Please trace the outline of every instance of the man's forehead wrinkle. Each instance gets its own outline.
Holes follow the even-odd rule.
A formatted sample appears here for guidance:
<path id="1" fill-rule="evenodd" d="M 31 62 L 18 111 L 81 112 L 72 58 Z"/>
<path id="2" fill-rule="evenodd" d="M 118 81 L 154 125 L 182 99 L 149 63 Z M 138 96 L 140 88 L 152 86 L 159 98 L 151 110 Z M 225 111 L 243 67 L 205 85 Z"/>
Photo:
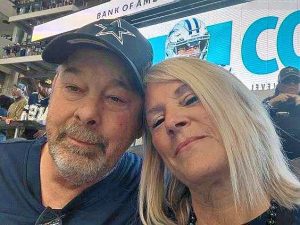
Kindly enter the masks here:
<path id="1" fill-rule="evenodd" d="M 111 88 L 122 88 L 129 91 L 133 91 L 130 85 L 126 76 L 119 74 L 115 74 L 117 75 L 106 75 L 108 76 L 112 77 L 111 78 L 109 82 L 110 83 L 109 86 Z M 71 74 L 77 76 L 83 74 L 84 77 L 84 71 L 79 68 L 72 66 L 67 66 L 62 69 L 61 73 L 63 76 L 63 77 L 67 76 Z M 96 74 L 96 70 L 95 72 L 95 76 L 104 76 L 100 74 Z"/>
<path id="2" fill-rule="evenodd" d="M 60 70 L 61 73 L 72 73 L 77 75 L 78 74 L 83 74 L 87 72 L 79 63 L 79 65 L 75 64 L 71 63 L 73 64 L 64 65 Z M 100 73 L 99 72 L 104 74 L 107 73 L 111 73 L 112 70 L 110 68 L 106 68 L 103 66 L 104 67 L 100 67 L 97 69 L 95 68 L 92 72 L 96 74 Z M 116 72 L 114 76 L 118 79 L 124 82 L 127 82 L 127 80 L 126 76 L 124 76 L 125 71 L 120 71 L 122 72 Z M 99 74 L 100 76 L 102 75 L 100 74 Z"/>
<path id="3" fill-rule="evenodd" d="M 63 74 L 67 73 L 71 73 L 76 75 L 82 72 L 80 69 L 73 66 L 67 66 L 63 68 L 62 72 Z"/>
<path id="4" fill-rule="evenodd" d="M 82 48 L 84 49 L 77 50 L 71 55 L 70 55 L 66 61 L 68 63 L 76 62 L 83 63 L 87 63 L 87 61 L 92 62 L 98 62 L 100 61 L 105 63 L 109 62 L 113 59 L 123 64 L 124 63 L 122 58 L 113 52 L 103 48 L 99 49 Z"/>
<path id="5" fill-rule="evenodd" d="M 135 78 L 133 73 L 129 67 L 122 61 L 120 57 L 115 54 L 105 50 L 100 51 L 96 50 L 87 49 L 83 51 L 86 53 L 85 56 L 92 56 L 87 59 L 82 58 L 82 54 L 79 54 L 79 52 L 74 52 L 66 61 L 66 62 L 61 65 L 61 73 L 67 75 L 78 75 L 83 77 L 86 72 L 93 73 L 94 76 L 107 76 L 111 78 L 112 85 L 108 85 L 111 87 L 116 86 L 132 92 L 136 91 L 135 90 Z M 93 66 L 87 66 L 91 63 Z M 95 70 L 90 70 L 89 68 L 93 68 Z M 89 71 L 85 71 L 86 68 Z M 95 64 L 99 66 L 94 66 Z"/>
<path id="6" fill-rule="evenodd" d="M 129 84 L 128 83 L 128 82 L 122 80 L 117 78 L 112 78 L 109 82 L 108 88 L 120 88 L 128 91 L 132 91 L 132 90 Z"/>

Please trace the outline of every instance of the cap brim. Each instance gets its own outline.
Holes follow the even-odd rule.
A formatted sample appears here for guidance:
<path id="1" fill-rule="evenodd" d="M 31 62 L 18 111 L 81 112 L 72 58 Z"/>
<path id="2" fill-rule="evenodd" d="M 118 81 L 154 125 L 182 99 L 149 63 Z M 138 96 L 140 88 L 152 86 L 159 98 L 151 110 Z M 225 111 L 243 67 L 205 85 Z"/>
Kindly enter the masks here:
<path id="1" fill-rule="evenodd" d="M 65 62 L 72 53 L 81 48 L 88 47 L 92 47 L 96 49 L 103 49 L 103 48 L 115 53 L 117 56 L 121 57 L 124 61 L 133 71 L 141 86 L 142 85 L 142 81 L 140 77 L 139 73 L 136 67 L 126 55 L 125 55 L 116 47 L 110 43 L 98 37 L 92 35 L 80 33 L 70 33 L 68 34 L 60 35 L 54 39 L 50 42 L 42 53 L 42 57 L 45 62 L 56 64 L 61 64 Z"/>
<path id="2" fill-rule="evenodd" d="M 290 73 L 290 74 L 283 76 L 285 77 L 281 79 L 280 82 L 281 82 L 288 78 L 289 77 L 293 76 L 298 77 L 300 78 L 300 75 L 295 73 Z"/>

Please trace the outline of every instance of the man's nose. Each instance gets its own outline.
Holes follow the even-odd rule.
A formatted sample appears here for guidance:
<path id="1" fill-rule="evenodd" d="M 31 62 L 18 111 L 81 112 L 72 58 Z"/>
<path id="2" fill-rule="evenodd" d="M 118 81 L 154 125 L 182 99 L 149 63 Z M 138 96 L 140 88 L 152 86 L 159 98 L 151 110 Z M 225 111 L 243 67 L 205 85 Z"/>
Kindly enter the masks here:
<path id="1" fill-rule="evenodd" d="M 103 105 L 99 99 L 97 98 L 99 97 L 91 96 L 87 96 L 86 98 L 81 101 L 80 101 L 79 105 L 74 114 L 75 118 L 84 125 L 90 126 L 94 127 L 100 124 L 101 120 L 101 113 Z"/>

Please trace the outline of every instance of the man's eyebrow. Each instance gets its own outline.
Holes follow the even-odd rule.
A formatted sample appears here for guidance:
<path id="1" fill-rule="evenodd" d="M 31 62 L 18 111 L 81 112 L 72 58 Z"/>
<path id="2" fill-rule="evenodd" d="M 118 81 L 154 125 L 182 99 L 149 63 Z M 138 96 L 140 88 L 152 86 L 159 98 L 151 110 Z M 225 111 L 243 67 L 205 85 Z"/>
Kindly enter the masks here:
<path id="1" fill-rule="evenodd" d="M 129 91 L 134 91 L 127 82 L 121 79 L 117 78 L 113 78 L 110 84 L 110 87 L 119 87 Z M 79 69 L 75 67 L 71 67 L 73 66 L 69 67 L 68 67 L 61 71 L 63 72 L 61 72 L 62 74 L 67 73 L 71 73 L 75 75 L 78 75 L 83 72 Z"/>
<path id="2" fill-rule="evenodd" d="M 80 73 L 81 73 L 80 69 L 79 69 L 75 67 L 68 67 L 64 69 L 63 69 L 61 73 L 63 74 L 66 73 L 71 73 L 76 75 Z"/>
<path id="3" fill-rule="evenodd" d="M 176 98 L 180 97 L 187 92 L 191 91 L 191 89 L 187 84 L 183 84 L 177 88 L 174 93 Z"/>

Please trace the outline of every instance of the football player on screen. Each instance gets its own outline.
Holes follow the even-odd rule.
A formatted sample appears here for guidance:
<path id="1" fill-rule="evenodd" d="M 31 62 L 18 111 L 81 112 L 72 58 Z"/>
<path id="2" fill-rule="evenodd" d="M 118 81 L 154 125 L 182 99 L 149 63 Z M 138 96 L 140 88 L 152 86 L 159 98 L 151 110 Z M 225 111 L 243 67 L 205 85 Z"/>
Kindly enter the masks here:
<path id="1" fill-rule="evenodd" d="M 185 19 L 177 23 L 173 28 L 168 35 L 165 46 L 166 52 L 165 50 L 166 58 L 170 58 L 178 56 L 188 56 L 195 57 L 200 59 L 205 60 L 208 52 L 209 41 L 210 37 L 204 22 L 197 18 L 188 18 L 190 19 Z"/>

